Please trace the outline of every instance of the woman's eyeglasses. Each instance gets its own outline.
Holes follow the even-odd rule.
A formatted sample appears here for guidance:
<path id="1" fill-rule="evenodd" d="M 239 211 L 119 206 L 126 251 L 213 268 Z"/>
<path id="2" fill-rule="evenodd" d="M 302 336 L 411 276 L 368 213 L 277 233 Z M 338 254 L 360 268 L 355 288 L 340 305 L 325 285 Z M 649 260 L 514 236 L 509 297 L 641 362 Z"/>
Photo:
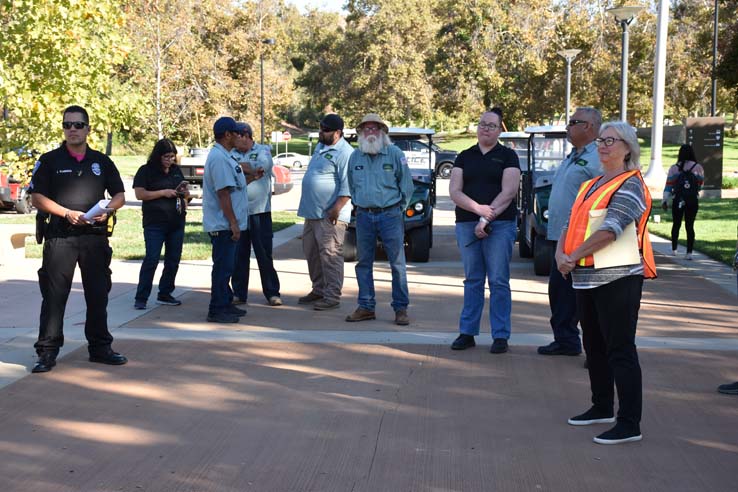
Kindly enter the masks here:
<path id="1" fill-rule="evenodd" d="M 478 128 L 485 130 L 491 131 L 495 131 L 501 127 L 493 123 L 485 123 L 481 122 L 483 123 L 479 123 Z"/>
<path id="2" fill-rule="evenodd" d="M 613 145 L 616 141 L 621 141 L 625 142 L 625 140 L 620 138 L 608 137 L 604 138 L 597 138 L 594 140 L 597 146 L 604 145 L 605 147 L 609 147 Z"/>
<path id="3" fill-rule="evenodd" d="M 77 122 L 63 122 L 62 125 L 64 129 L 68 130 L 72 128 L 72 127 L 76 129 L 80 130 L 86 127 L 87 123 L 79 121 L 75 121 Z"/>

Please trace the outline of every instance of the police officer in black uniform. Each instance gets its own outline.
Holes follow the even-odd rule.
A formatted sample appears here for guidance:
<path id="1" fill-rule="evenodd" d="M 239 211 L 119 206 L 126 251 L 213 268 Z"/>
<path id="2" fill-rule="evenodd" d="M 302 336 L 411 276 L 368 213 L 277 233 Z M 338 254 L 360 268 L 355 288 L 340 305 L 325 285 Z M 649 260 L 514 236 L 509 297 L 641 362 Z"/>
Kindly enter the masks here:
<path id="1" fill-rule="evenodd" d="M 124 185 L 114 164 L 106 155 L 88 148 L 89 118 L 85 109 L 79 106 L 70 106 L 63 111 L 63 125 L 65 140 L 60 147 L 41 156 L 36 166 L 30 188 L 33 205 L 41 212 L 49 214 L 49 223 L 44 235 L 43 262 L 38 274 L 41 293 L 43 298 L 40 317 L 39 338 L 34 346 L 39 358 L 32 372 L 48 372 L 55 366 L 58 353 L 63 343 L 63 319 L 76 265 L 79 263 L 87 308 L 85 328 L 90 361 L 113 365 L 125 364 L 128 359 L 112 350 L 111 345 L 113 338 L 107 328 L 107 308 L 111 279 L 110 265 L 112 253 L 107 236 L 107 214 L 98 215 L 89 222 L 82 216 L 108 193 L 112 198 L 107 208 L 118 209 L 125 204 Z"/>

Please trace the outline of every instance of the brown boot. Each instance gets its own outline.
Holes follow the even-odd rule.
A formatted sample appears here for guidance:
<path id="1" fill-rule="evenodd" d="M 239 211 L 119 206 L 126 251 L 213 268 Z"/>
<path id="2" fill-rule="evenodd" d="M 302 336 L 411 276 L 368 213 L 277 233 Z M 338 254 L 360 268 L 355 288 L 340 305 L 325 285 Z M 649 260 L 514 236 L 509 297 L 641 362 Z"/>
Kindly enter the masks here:
<path id="1" fill-rule="evenodd" d="M 354 312 L 346 317 L 346 322 L 355 322 L 369 320 L 375 320 L 375 312 L 371 311 L 358 307 Z"/>
<path id="2" fill-rule="evenodd" d="M 395 320 L 395 324 L 403 326 L 405 325 L 409 325 L 409 321 L 410 321 L 406 310 L 397 310 L 396 313 Z"/>

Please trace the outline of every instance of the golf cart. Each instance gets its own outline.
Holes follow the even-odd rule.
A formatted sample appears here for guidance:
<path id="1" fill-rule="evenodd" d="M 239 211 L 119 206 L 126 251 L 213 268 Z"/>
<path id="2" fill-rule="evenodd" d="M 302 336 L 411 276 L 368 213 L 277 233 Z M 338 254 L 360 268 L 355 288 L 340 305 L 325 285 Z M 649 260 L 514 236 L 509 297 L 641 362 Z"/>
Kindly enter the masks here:
<path id="1" fill-rule="evenodd" d="M 432 137 L 435 133 L 434 129 L 390 127 L 389 136 L 393 142 L 402 141 L 415 141 L 420 140 L 427 141 L 427 154 L 421 155 L 416 152 L 406 154 L 414 185 L 414 191 L 404 215 L 405 240 L 405 251 L 407 260 L 414 262 L 428 262 L 433 240 L 432 234 L 433 212 L 436 201 L 436 188 L 435 184 L 436 174 L 434 169 L 435 159 Z M 351 221 L 346 232 L 343 248 L 344 257 L 346 261 L 355 261 L 357 257 L 355 219 L 355 212 L 352 211 Z M 356 132 L 352 129 L 345 129 L 344 138 L 350 142 L 356 142 Z M 317 131 L 309 134 L 310 142 L 318 137 Z"/>
<path id="2" fill-rule="evenodd" d="M 550 244 L 546 239 L 548 219 L 548 204 L 554 175 L 557 168 L 572 148 L 566 137 L 566 128 L 562 126 L 538 126 L 526 128 L 527 140 L 527 169 L 522 171 L 518 199 L 518 207 L 520 212 L 518 233 L 519 255 L 523 258 L 534 258 L 534 274 L 544 276 L 550 274 L 552 253 Z M 521 160 L 521 170 L 523 159 L 516 148 Z"/>

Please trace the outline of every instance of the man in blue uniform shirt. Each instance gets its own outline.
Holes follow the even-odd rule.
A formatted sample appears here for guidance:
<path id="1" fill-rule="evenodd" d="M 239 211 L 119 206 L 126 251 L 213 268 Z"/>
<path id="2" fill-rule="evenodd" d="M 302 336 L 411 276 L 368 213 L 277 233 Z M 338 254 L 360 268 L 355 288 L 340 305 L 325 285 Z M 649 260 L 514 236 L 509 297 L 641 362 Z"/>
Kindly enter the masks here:
<path id="1" fill-rule="evenodd" d="M 125 204 L 124 185 L 114 164 L 106 155 L 88 148 L 87 140 L 90 130 L 88 112 L 80 106 L 70 106 L 64 110 L 62 123 L 65 139 L 60 147 L 40 157 L 31 182 L 32 204 L 42 213 L 48 214 L 49 222 L 45 232 L 42 265 L 39 271 L 39 284 L 43 300 L 41 308 L 39 334 L 35 347 L 39 359 L 31 371 L 35 373 L 49 372 L 56 364 L 56 357 L 64 342 L 63 323 L 66 304 L 71 288 L 75 268 L 79 263 L 87 308 L 85 327 L 90 361 L 119 366 L 128 362 L 125 357 L 113 351 L 111 346 L 113 339 L 107 327 L 107 307 L 111 281 L 110 265 L 112 254 L 107 235 L 107 213 L 88 220 L 83 215 L 105 197 L 106 191 L 112 198 L 105 208 L 118 209 Z"/>
<path id="2" fill-rule="evenodd" d="M 342 248 L 347 226 L 350 220 L 351 209 L 348 179 L 348 161 L 354 149 L 343 137 L 344 121 L 336 114 L 327 114 L 320 123 L 319 141 L 302 181 L 302 192 L 297 216 L 303 217 L 305 221 L 302 238 L 303 249 L 307 262 L 312 285 L 312 291 L 298 300 L 299 304 L 312 304 L 315 310 L 326 310 L 339 308 L 344 276 L 344 261 Z"/>
<path id="3" fill-rule="evenodd" d="M 390 142 L 388 125 L 376 114 L 367 114 L 357 127 L 359 148 L 354 151 L 349 159 L 348 178 L 352 200 L 356 208 L 356 225 L 358 260 L 355 269 L 359 288 L 358 308 L 345 319 L 349 322 L 354 322 L 375 319 L 375 294 L 373 278 L 373 265 L 377 238 L 381 240 L 391 267 L 392 279 L 392 307 L 395 312 L 395 323 L 399 325 L 409 325 L 407 309 L 409 303 L 404 246 L 404 212 L 412 196 L 414 186 L 404 153 Z"/>
<path id="4" fill-rule="evenodd" d="M 227 323 L 237 323 L 240 317 L 247 312 L 232 305 L 233 293 L 230 286 L 235 260 L 237 245 L 242 233 L 248 229 L 248 198 L 246 192 L 246 179 L 243 169 L 230 153 L 241 133 L 236 121 L 229 117 L 220 117 L 214 124 L 213 130 L 216 142 L 210 151 L 206 161 L 203 179 L 203 227 L 210 237 L 212 248 L 211 296 L 207 318 L 208 322 Z"/>
<path id="5" fill-rule="evenodd" d="M 270 146 L 255 143 L 251 126 L 245 123 L 239 122 L 240 135 L 235 144 L 232 154 L 247 174 L 247 188 L 249 219 L 249 227 L 239 240 L 232 281 L 234 296 L 234 304 L 246 304 L 248 296 L 251 248 L 253 247 L 259 270 L 263 293 L 270 306 L 282 306 L 279 278 L 273 263 L 272 251 L 273 239 L 271 209 L 271 180 L 273 164 Z"/>

